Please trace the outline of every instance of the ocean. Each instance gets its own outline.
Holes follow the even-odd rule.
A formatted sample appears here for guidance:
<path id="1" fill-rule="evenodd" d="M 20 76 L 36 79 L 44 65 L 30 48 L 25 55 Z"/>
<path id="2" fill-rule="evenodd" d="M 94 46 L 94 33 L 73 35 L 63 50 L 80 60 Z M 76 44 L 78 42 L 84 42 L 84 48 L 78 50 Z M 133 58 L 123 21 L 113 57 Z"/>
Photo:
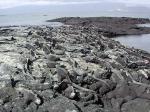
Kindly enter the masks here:
<path id="1" fill-rule="evenodd" d="M 115 38 L 113 38 L 117 41 L 118 41 L 124 45 L 130 47 L 134 47 L 135 48 L 144 50 L 150 53 L 150 34 L 144 34 L 142 35 L 133 35 L 129 36 L 131 35 L 127 36 L 122 36 Z"/>
<path id="2" fill-rule="evenodd" d="M 56 26 L 61 24 L 56 22 L 50 23 L 46 22 L 46 20 L 48 20 L 52 18 L 53 17 L 49 15 L 35 14 L 16 14 L 12 15 L 0 15 L 0 26 L 6 26 L 21 25 L 47 25 Z"/>

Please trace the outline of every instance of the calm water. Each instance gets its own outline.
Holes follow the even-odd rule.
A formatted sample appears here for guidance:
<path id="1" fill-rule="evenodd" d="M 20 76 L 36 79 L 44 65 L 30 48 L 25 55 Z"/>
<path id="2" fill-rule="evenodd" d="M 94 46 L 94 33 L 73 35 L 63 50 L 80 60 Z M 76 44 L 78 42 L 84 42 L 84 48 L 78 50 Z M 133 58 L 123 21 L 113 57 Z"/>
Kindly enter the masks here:
<path id="1" fill-rule="evenodd" d="M 130 36 L 122 36 L 114 39 L 116 40 L 127 46 L 136 48 L 144 50 L 149 52 L 150 54 L 150 34 L 145 34 L 143 35 L 138 35 L 132 36 L 134 35 Z"/>
<path id="2" fill-rule="evenodd" d="M 50 15 L 34 14 L 17 14 L 19 15 L 15 14 L 17 15 L 0 15 L 0 26 L 4 26 L 15 25 L 45 25 L 58 26 L 63 24 L 55 22 L 50 23 L 44 21 L 51 19 L 51 16 Z"/>

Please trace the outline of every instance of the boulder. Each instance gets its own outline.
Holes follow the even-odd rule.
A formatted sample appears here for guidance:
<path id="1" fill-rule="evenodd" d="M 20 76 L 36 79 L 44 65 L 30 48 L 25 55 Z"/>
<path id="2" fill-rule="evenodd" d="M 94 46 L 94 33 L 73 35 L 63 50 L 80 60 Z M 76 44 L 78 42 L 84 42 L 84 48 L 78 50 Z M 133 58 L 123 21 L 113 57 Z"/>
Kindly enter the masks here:
<path id="1" fill-rule="evenodd" d="M 150 101 L 145 99 L 134 99 L 136 100 L 132 100 L 124 104 L 123 105 L 121 110 L 123 111 L 121 112 L 149 112 L 150 110 Z"/>
<path id="2" fill-rule="evenodd" d="M 79 112 L 75 105 L 73 104 L 76 102 L 67 99 L 67 98 L 60 96 L 58 97 L 54 98 L 56 99 L 51 99 L 51 101 L 50 102 L 46 102 L 41 106 L 39 108 L 37 112 Z"/>
<path id="3" fill-rule="evenodd" d="M 47 59 L 50 61 L 59 61 L 61 59 L 55 55 L 50 54 L 50 55 L 47 56 Z"/>

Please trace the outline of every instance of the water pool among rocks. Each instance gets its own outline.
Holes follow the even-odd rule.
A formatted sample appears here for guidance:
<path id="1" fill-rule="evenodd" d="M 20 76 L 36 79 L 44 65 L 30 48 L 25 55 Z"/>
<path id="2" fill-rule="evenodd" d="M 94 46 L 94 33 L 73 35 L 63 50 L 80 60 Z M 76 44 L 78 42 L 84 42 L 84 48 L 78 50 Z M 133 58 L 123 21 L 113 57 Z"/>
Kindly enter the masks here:
<path id="1" fill-rule="evenodd" d="M 150 34 L 145 34 L 141 35 L 136 35 L 122 36 L 115 38 L 115 40 L 116 40 L 123 44 L 124 45 L 131 47 L 132 47 L 144 50 L 148 52 L 150 52 Z"/>

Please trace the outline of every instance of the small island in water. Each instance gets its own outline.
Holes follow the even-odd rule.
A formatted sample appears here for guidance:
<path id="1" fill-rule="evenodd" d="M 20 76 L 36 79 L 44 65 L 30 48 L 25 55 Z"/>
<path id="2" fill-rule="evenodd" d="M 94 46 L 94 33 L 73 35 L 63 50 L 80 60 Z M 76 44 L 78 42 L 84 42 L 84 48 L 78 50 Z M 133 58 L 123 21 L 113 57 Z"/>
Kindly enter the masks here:
<path id="1" fill-rule="evenodd" d="M 0 102 L 0 111 L 5 112 L 149 112 L 150 108 L 150 54 L 143 50 L 127 47 L 111 38 L 123 35 L 131 35 L 150 34 L 150 28 L 146 27 L 139 27 L 138 24 L 143 24 L 150 23 L 150 19 L 138 18 L 116 17 L 88 17 L 84 18 L 76 17 L 65 17 L 46 21 L 49 22 L 60 22 L 64 24 L 60 26 L 54 26 L 44 25 L 4 26 L 0 27 Z"/>
<path id="2" fill-rule="evenodd" d="M 59 18 L 51 20 L 47 20 L 47 22 L 60 22 L 69 25 L 79 26 L 87 28 L 92 28 L 96 29 L 99 33 L 101 33 L 105 36 L 112 38 L 117 36 L 126 35 L 135 35 L 146 34 L 150 34 L 150 28 L 146 27 L 140 27 L 139 24 L 146 24 L 150 23 L 150 19 L 141 18 L 137 18 L 121 17 L 81 17 L 65 17 L 63 18 Z"/>

